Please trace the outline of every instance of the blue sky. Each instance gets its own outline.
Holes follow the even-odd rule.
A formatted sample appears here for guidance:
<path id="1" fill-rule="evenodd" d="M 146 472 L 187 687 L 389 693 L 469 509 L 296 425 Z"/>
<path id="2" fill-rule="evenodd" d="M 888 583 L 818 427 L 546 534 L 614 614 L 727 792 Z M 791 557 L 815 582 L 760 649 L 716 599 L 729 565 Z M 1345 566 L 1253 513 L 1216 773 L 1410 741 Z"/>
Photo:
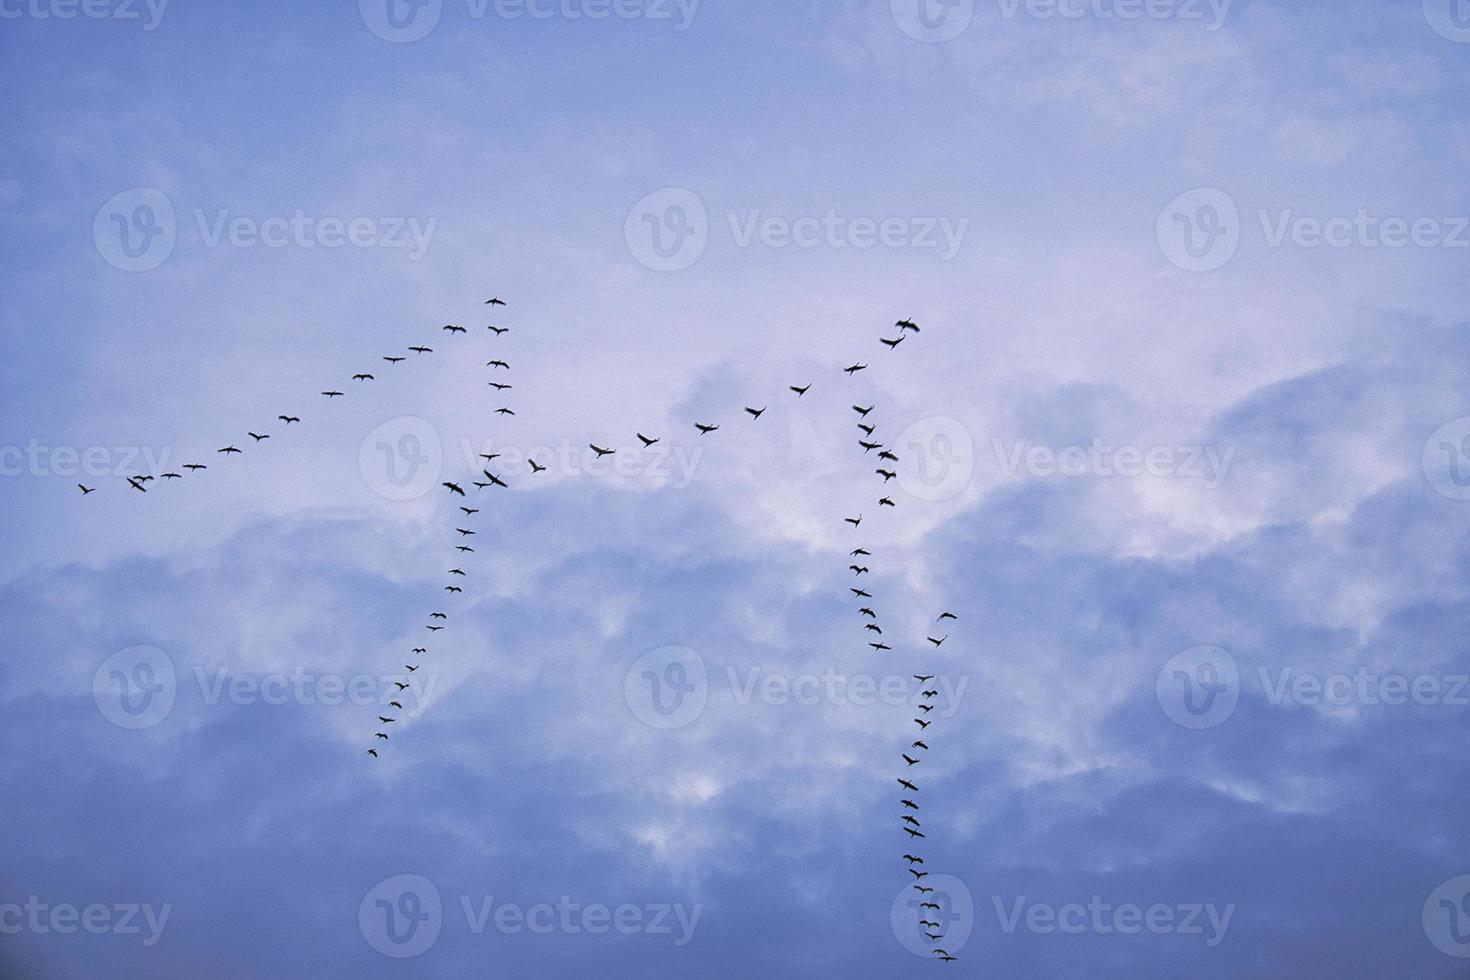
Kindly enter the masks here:
<path id="1" fill-rule="evenodd" d="M 911 976 L 918 968 L 1002 977 L 1458 977 L 1470 970 L 1470 654 L 1470 347 L 1464 314 L 1470 239 L 1470 8 L 1456 0 L 1370 2 L 939 0 L 588 0 L 322 4 L 0 0 L 1 128 L 0 593 L 5 833 L 0 836 L 0 974 L 7 976 Z M 902 683 L 921 664 L 942 685 L 924 778 L 925 842 L 960 962 L 923 967 L 910 931 L 893 779 L 917 692 Z M 442 593 L 460 515 L 441 480 L 469 480 L 479 453 L 503 452 L 510 489 L 485 501 L 463 596 Z M 454 612 L 419 673 L 383 759 L 362 752 L 428 610 Z M 849 602 L 848 550 L 866 544 L 895 652 L 875 656 Z M 889 513 L 851 429 L 857 400 L 905 457 Z M 211 472 L 139 496 L 123 480 L 199 459 Z M 137 716 L 114 697 L 115 673 L 161 695 Z M 891 355 L 875 343 L 906 315 L 924 327 Z M 944 608 L 962 615 L 938 650 L 922 640 Z M 648 676 L 689 685 L 689 699 L 656 703 Z M 390 368 L 378 358 L 422 340 L 437 352 Z M 619 450 L 615 464 L 588 459 L 587 442 Z"/>

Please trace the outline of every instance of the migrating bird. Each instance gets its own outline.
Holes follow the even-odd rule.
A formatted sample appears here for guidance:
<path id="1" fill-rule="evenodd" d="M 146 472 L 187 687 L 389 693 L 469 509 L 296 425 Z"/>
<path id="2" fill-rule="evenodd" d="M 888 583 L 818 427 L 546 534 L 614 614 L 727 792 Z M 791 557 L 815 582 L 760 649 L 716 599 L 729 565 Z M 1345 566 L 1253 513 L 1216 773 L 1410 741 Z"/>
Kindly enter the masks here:
<path id="1" fill-rule="evenodd" d="M 937 697 L 939 692 L 936 690 L 926 690 L 921 692 L 921 696 L 930 698 Z"/>
<path id="2" fill-rule="evenodd" d="M 368 749 L 366 753 L 376 758 L 380 757 L 376 749 Z"/>
<path id="3" fill-rule="evenodd" d="M 905 827 L 904 830 L 913 838 L 922 838 L 926 839 L 926 835 L 916 829 L 909 827 Z"/>
<path id="4" fill-rule="evenodd" d="M 900 778 L 896 781 L 905 788 L 912 792 L 918 792 L 919 788 L 908 780 Z"/>
<path id="5" fill-rule="evenodd" d="M 958 618 L 955 614 L 946 611 L 940 615 L 936 621 L 942 621 L 946 619 L 957 620 Z"/>
<path id="6" fill-rule="evenodd" d="M 411 652 L 418 654 L 424 654 L 428 652 L 426 648 L 414 648 Z"/>
<path id="7" fill-rule="evenodd" d="M 496 459 L 501 457 L 502 454 L 498 453 L 486 454 L 483 453 L 479 455 L 488 462 L 492 462 Z"/>
<path id="8" fill-rule="evenodd" d="M 443 328 L 444 331 L 452 333 L 467 333 L 467 330 L 463 327 L 458 325 L 454 325 L 445 325 Z"/>
<path id="9" fill-rule="evenodd" d="M 872 598 L 871 594 L 859 588 L 850 588 L 850 590 L 855 596 L 867 598 Z"/>
<path id="10" fill-rule="evenodd" d="M 920 760 L 916 758 L 911 757 L 906 754 L 902 754 L 902 757 L 910 767 L 911 766 L 919 764 Z"/>
<path id="11" fill-rule="evenodd" d="M 95 488 L 89 488 L 79 483 L 77 485 L 80 490 L 84 496 L 93 492 L 95 492 Z"/>
<path id="12" fill-rule="evenodd" d="M 880 342 L 887 346 L 891 349 L 895 349 L 906 338 L 906 334 L 901 334 L 898 338 L 894 339 L 880 338 Z"/>
<path id="13" fill-rule="evenodd" d="M 921 895 L 926 895 L 933 892 L 935 888 L 928 886 L 916 885 L 913 886 L 916 891 L 920 892 Z"/>
<path id="14" fill-rule="evenodd" d="M 494 332 L 498 336 L 508 332 L 510 328 L 505 328 L 492 325 L 488 325 L 488 329 Z"/>
<path id="15" fill-rule="evenodd" d="M 384 733 L 376 733 L 375 736 L 376 738 L 384 740 L 389 740 L 389 736 Z"/>
<path id="16" fill-rule="evenodd" d="M 259 442 L 270 438 L 270 434 L 257 434 L 253 432 L 248 432 L 247 434 L 258 443 Z"/>
<path id="17" fill-rule="evenodd" d="M 472 516 L 479 513 L 479 509 L 462 506 L 459 508 L 468 516 Z"/>
<path id="18" fill-rule="evenodd" d="M 445 586 L 443 590 L 458 594 L 463 592 L 463 588 L 456 586 Z"/>
<path id="19" fill-rule="evenodd" d="M 873 436 L 876 430 L 876 426 L 874 425 L 864 423 L 860 423 L 856 426 L 865 433 L 869 437 Z"/>
<path id="20" fill-rule="evenodd" d="M 893 462 L 898 462 L 899 458 L 890 451 L 885 450 L 884 452 L 880 453 L 878 457 L 879 459 Z"/>
<path id="21" fill-rule="evenodd" d="M 217 453 L 224 454 L 241 454 L 243 451 L 233 446 L 227 446 L 227 447 L 217 450 Z"/>
<path id="22" fill-rule="evenodd" d="M 513 390 L 513 385 L 503 383 L 489 382 L 489 386 L 499 391 Z"/>
<path id="23" fill-rule="evenodd" d="M 870 608 L 864 607 L 859 609 L 860 614 L 864 615 L 876 620 L 878 615 Z"/>
<path id="24" fill-rule="evenodd" d="M 403 706 L 400 702 L 396 701 L 390 701 L 390 706 L 402 710 Z"/>
<path id="25" fill-rule="evenodd" d="M 171 472 L 166 472 L 162 474 L 162 479 L 182 479 L 182 475 L 177 473 Z"/>
<path id="26" fill-rule="evenodd" d="M 615 454 L 615 451 L 599 447 L 594 444 L 589 444 L 589 448 L 596 454 L 596 458 L 600 459 L 606 456 Z"/>
<path id="27" fill-rule="evenodd" d="M 644 435 L 641 432 L 636 434 L 637 437 L 644 446 L 646 448 L 650 448 L 660 442 L 662 438 L 651 438 Z"/>
<path id="28" fill-rule="evenodd" d="M 871 553 L 864 548 L 860 547 L 849 553 L 853 557 L 866 556 L 871 556 Z"/>
<path id="29" fill-rule="evenodd" d="M 867 368 L 867 365 L 862 363 L 856 363 L 844 369 L 844 373 L 848 373 L 851 376 Z"/>
<path id="30" fill-rule="evenodd" d="M 446 627 L 429 625 L 425 627 L 432 632 L 436 632 L 441 630 Z"/>
<path id="31" fill-rule="evenodd" d="M 918 810 L 919 806 L 914 801 L 906 799 L 901 800 L 901 804 L 910 809 Z"/>
<path id="32" fill-rule="evenodd" d="M 376 379 L 371 373 L 360 373 L 353 375 L 352 380 L 360 382 L 372 380 Z"/>
<path id="33" fill-rule="evenodd" d="M 923 864 L 925 863 L 923 859 L 919 857 L 907 854 L 903 854 L 903 859 L 907 861 L 911 864 Z"/>
<path id="34" fill-rule="evenodd" d="M 753 419 L 759 419 L 761 415 L 766 411 L 765 406 L 758 410 L 747 406 L 744 410 L 747 413 L 751 415 Z"/>
<path id="35" fill-rule="evenodd" d="M 143 493 L 147 493 L 147 490 L 143 483 L 137 479 L 129 476 L 126 481 L 136 490 Z"/>
<path id="36" fill-rule="evenodd" d="M 849 567 L 856 575 L 866 574 L 870 571 L 868 567 L 854 564 Z"/>
<path id="37" fill-rule="evenodd" d="M 948 634 L 945 637 L 937 639 L 933 637 L 927 637 L 928 640 L 937 647 L 941 646 L 948 638 Z"/>
<path id="38" fill-rule="evenodd" d="M 865 408 L 856 405 L 852 406 L 854 411 L 858 413 L 861 417 L 866 418 L 869 413 L 874 410 L 875 406 L 870 406 Z"/>
<path id="39" fill-rule="evenodd" d="M 456 550 L 465 553 L 473 553 L 474 549 L 471 547 L 461 545 L 463 546 L 457 546 Z"/>
<path id="40" fill-rule="evenodd" d="M 859 514 L 857 518 L 844 518 L 844 521 L 854 526 L 860 526 L 864 515 Z"/>
<path id="41" fill-rule="evenodd" d="M 203 464 L 185 464 L 182 468 L 192 471 L 197 471 L 207 469 L 207 466 Z"/>
<path id="42" fill-rule="evenodd" d="M 716 424 L 710 424 L 696 423 L 695 426 L 702 434 L 708 434 L 718 430 L 720 425 Z"/>
<path id="43" fill-rule="evenodd" d="M 508 305 L 497 297 L 493 297 L 486 301 L 484 305 L 503 306 Z"/>
<path id="44" fill-rule="evenodd" d="M 395 719 L 390 718 L 382 716 L 379 716 L 380 723 L 389 724 L 394 723 Z"/>
<path id="45" fill-rule="evenodd" d="M 810 383 L 804 386 L 789 386 L 789 390 L 797 394 L 800 399 L 812 386 Z"/>
<path id="46" fill-rule="evenodd" d="M 874 632 L 881 636 L 883 632 L 880 626 L 874 623 L 865 625 L 865 630 Z"/>
<path id="47" fill-rule="evenodd" d="M 911 330 L 915 332 L 921 332 L 920 328 L 910 319 L 901 320 L 896 322 L 895 326 L 904 331 Z"/>
<path id="48" fill-rule="evenodd" d="M 873 450 L 874 449 L 879 449 L 883 448 L 882 444 L 860 440 L 859 445 L 865 449 L 865 453 Z"/>
<path id="49" fill-rule="evenodd" d="M 921 727 L 921 729 L 926 729 L 933 723 L 922 719 L 917 719 L 913 719 L 915 723 Z"/>
<path id="50" fill-rule="evenodd" d="M 880 642 L 869 643 L 870 646 L 879 652 L 891 651 L 892 647 Z"/>
<path id="51" fill-rule="evenodd" d="M 449 570 L 448 574 L 465 577 L 468 575 L 463 570 L 458 568 L 453 569 Z"/>
<path id="52" fill-rule="evenodd" d="M 545 471 L 548 467 L 538 464 L 535 460 L 528 459 L 528 462 L 532 469 L 533 475 L 537 473 Z"/>
<path id="53" fill-rule="evenodd" d="M 482 471 L 486 477 L 490 481 L 489 486 L 498 486 L 504 488 L 508 488 L 508 484 L 507 484 L 497 476 L 486 471 Z"/>
<path id="54" fill-rule="evenodd" d="M 412 353 L 421 354 L 433 352 L 433 349 L 425 346 L 412 346 L 408 348 Z"/>
<path id="55" fill-rule="evenodd" d="M 431 614 L 431 619 L 447 620 L 447 614 L 440 612 L 435 612 Z"/>
<path id="56" fill-rule="evenodd" d="M 896 503 L 890 498 L 885 496 L 878 501 L 880 506 L 896 507 Z"/>
<path id="57" fill-rule="evenodd" d="M 293 423 L 299 423 L 301 419 L 295 416 L 281 415 L 277 418 L 288 426 Z"/>
<path id="58" fill-rule="evenodd" d="M 925 742 L 921 740 L 917 740 L 912 743 L 911 747 L 916 748 L 920 748 L 924 750 L 929 750 L 929 746 Z"/>
<path id="59" fill-rule="evenodd" d="M 918 706 L 920 710 L 926 714 L 934 710 L 934 705 L 924 704 Z"/>
<path id="60" fill-rule="evenodd" d="M 879 475 L 883 476 L 885 483 L 897 477 L 897 473 L 893 471 L 880 468 L 874 471 Z"/>
<path id="61" fill-rule="evenodd" d="M 321 394 L 329 398 L 342 397 L 344 393 L 334 390 L 321 392 Z"/>
<path id="62" fill-rule="evenodd" d="M 406 359 L 400 356 L 385 356 L 381 359 L 391 364 L 395 364 L 405 361 Z"/>
<path id="63" fill-rule="evenodd" d="M 410 685 L 406 683 L 398 682 L 394 682 L 396 687 L 401 691 L 408 689 Z"/>
<path id="64" fill-rule="evenodd" d="M 405 665 L 404 669 L 410 672 L 415 672 L 419 669 L 419 665 Z"/>
<path id="65" fill-rule="evenodd" d="M 516 414 L 513 410 L 507 407 L 503 407 L 496 410 L 495 414 L 499 414 L 503 415 L 512 416 Z"/>
<path id="66" fill-rule="evenodd" d="M 477 532 L 468 529 L 456 528 L 457 532 L 466 537 L 471 536 L 475 536 Z"/>
<path id="67" fill-rule="evenodd" d="M 928 872 L 920 872 L 910 868 L 908 872 L 915 876 L 916 880 L 922 880 L 922 878 L 928 876 Z M 905 818 L 909 820 L 913 818 Z"/>
<path id="68" fill-rule="evenodd" d="M 466 493 L 463 488 L 459 484 L 452 482 L 445 482 L 442 485 L 453 493 L 460 495 L 461 497 L 465 497 Z"/>
<path id="69" fill-rule="evenodd" d="M 496 359 L 486 363 L 486 367 L 491 367 L 497 369 L 510 369 L 509 363 L 500 359 Z"/>

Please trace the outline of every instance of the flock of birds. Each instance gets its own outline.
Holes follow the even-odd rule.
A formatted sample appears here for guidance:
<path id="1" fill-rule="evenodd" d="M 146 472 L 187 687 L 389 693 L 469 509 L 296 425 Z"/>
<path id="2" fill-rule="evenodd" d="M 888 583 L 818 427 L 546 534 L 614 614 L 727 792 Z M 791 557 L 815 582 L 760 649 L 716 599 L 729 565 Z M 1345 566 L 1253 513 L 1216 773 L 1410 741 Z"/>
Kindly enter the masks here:
<path id="1" fill-rule="evenodd" d="M 903 858 L 913 887 L 921 897 L 919 922 L 937 960 L 950 963 L 958 959 L 942 946 L 941 907 L 933 901 L 935 889 L 924 882 L 930 875 L 916 841 L 928 840 L 920 817 L 919 786 L 910 775 L 931 753 L 934 700 L 938 695 L 934 673 L 917 673 L 912 676 L 920 690 L 915 702 L 917 737 L 900 753 L 903 767 L 897 781 L 904 792 L 900 799 L 900 828 L 909 840 Z M 457 505 L 451 542 L 454 556 L 442 589 L 447 601 L 463 597 L 479 531 L 474 526 L 484 494 L 510 488 L 503 455 L 480 453 L 481 470 L 467 481 L 445 480 L 440 486 Z M 404 706 L 402 701 L 438 633 L 449 628 L 450 613 L 434 608 L 423 624 L 430 638 L 412 649 L 379 714 L 367 755 L 378 759 Z M 894 651 L 870 589 L 874 553 L 860 540 L 848 555 L 856 582 L 849 587 L 868 646 L 879 655 Z M 875 475 L 880 478 L 877 512 L 899 506 L 884 488 L 898 477 L 899 455 L 880 440 L 876 405 L 852 404 L 857 417 L 857 447 L 876 462 Z M 503 356 L 486 361 L 490 388 L 501 394 L 512 391 L 511 365 Z M 171 471 L 158 474 L 137 474 L 124 477 L 126 486 L 147 495 L 150 483 L 185 479 L 185 474 Z M 910 318 L 896 321 L 897 336 L 878 338 L 887 351 L 895 351 L 921 328 Z M 381 356 L 391 370 L 403 362 L 435 353 L 434 348 L 421 343 L 406 347 L 407 353 Z M 871 519 L 862 512 L 842 519 L 854 533 L 871 529 Z M 703 438 L 721 430 L 721 421 L 692 420 L 693 429 Z M 768 410 L 768 404 L 741 406 L 751 422 L 759 423 Z M 937 650 L 950 639 L 948 635 L 926 635 L 921 650 Z M 641 429 L 633 434 L 645 450 L 659 444 L 664 437 L 647 435 Z M 302 417 L 286 412 L 275 417 L 285 430 L 302 422 Z M 869 369 L 869 364 L 858 360 L 840 370 L 850 378 Z M 469 332 L 457 323 L 441 327 L 448 341 Z M 959 616 L 946 610 L 935 619 L 935 634 Z M 811 382 L 787 387 L 799 402 L 814 386 Z M 618 452 L 593 441 L 587 447 L 599 459 Z M 255 447 L 272 438 L 273 432 L 245 432 Z M 375 374 L 361 370 L 350 377 L 358 385 L 377 381 Z M 532 480 L 549 468 L 533 459 L 526 459 Z M 245 453 L 232 443 L 215 450 L 223 458 Z M 509 327 L 488 324 L 487 331 L 497 340 L 511 331 Z M 190 463 L 179 467 L 191 475 L 207 471 L 208 464 Z M 319 394 L 330 402 L 346 394 L 331 387 Z M 500 406 L 493 413 L 505 418 L 517 415 L 511 406 Z M 508 305 L 497 296 L 484 301 L 491 309 Z M 98 488 L 77 484 L 84 497 Z"/>

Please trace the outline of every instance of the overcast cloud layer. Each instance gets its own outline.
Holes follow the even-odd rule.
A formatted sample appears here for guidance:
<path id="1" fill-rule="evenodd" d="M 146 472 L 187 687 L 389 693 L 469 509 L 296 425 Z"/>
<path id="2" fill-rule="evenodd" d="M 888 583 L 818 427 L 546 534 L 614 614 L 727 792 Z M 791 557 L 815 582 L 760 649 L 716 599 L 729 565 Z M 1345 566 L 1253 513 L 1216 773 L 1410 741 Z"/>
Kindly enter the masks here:
<path id="1" fill-rule="evenodd" d="M 912 976 L 922 968 L 997 977 L 1463 977 L 1470 968 L 1470 338 L 1465 315 L 1470 247 L 1470 12 L 1451 0 L 1315 3 L 1089 0 L 705 0 L 200 4 L 0 0 L 1 125 L 0 616 L 6 637 L 0 662 L 0 975 L 21 977 Z M 954 964 L 925 966 L 893 906 L 905 885 L 892 781 L 921 661 L 940 672 L 939 737 L 924 770 L 927 867 L 943 876 Z M 471 576 L 380 761 L 364 756 L 366 734 L 441 592 L 457 502 L 437 487 L 495 451 L 554 461 L 486 502 Z M 878 657 L 852 619 L 844 515 L 865 511 L 895 652 Z M 907 458 L 894 513 L 875 514 L 872 467 L 852 446 L 852 401 L 878 403 L 883 433 Z M 669 646 L 703 669 L 693 701 L 672 719 L 651 706 L 642 671 Z M 483 362 L 501 350 L 513 364 L 515 418 L 497 417 Z M 142 497 L 122 480 L 197 459 L 212 472 Z M 117 671 L 167 694 L 134 715 L 113 695 Z M 941 651 L 914 648 L 941 608 L 962 614 Z M 891 355 L 875 338 L 908 315 L 924 328 Z M 284 411 L 304 420 L 260 447 L 241 442 Z M 437 354 L 390 368 L 377 358 L 422 340 Z M 582 449 L 593 440 L 621 452 L 600 468 Z M 223 467 L 213 451 L 231 441 L 250 452 Z M 658 451 L 636 452 L 638 430 L 666 436 Z"/>

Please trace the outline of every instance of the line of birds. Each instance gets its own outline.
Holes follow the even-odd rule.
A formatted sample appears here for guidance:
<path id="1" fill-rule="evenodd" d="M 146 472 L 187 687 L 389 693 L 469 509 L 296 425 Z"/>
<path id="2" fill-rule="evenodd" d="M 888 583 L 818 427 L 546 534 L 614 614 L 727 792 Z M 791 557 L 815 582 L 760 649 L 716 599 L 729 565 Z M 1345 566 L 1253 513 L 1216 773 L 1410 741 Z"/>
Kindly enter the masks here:
<path id="1" fill-rule="evenodd" d="M 463 566 L 469 564 L 468 556 L 477 553 L 470 541 L 478 537 L 478 529 L 459 525 L 474 524 L 474 518 L 481 514 L 481 508 L 469 506 L 469 495 L 462 482 L 444 481 L 441 486 L 452 497 L 461 498 L 454 523 L 454 566 L 447 571 L 447 582 L 441 590 L 451 599 L 464 597 L 465 589 L 461 583 L 471 575 Z M 402 712 L 404 706 L 399 698 L 414 685 L 413 675 L 422 667 L 422 658 L 430 653 L 428 645 L 411 647 L 409 657 L 413 662 L 402 665 L 404 673 L 400 680 L 394 682 L 395 696 L 386 706 Z M 509 488 L 508 484 L 502 475 L 491 470 L 502 457 L 501 453 L 482 453 L 481 458 L 485 464 L 481 471 L 484 478 L 470 481 L 478 493 L 495 488 Z M 380 759 L 379 744 L 390 741 L 389 726 L 399 723 L 399 717 L 386 713 L 377 715 L 377 729 L 373 736 L 373 746 L 366 751 L 369 756 Z M 449 613 L 436 610 L 430 612 L 424 625 L 431 642 L 448 627 Z M 493 370 L 511 371 L 510 363 L 498 356 L 485 365 Z M 468 335 L 468 329 L 458 324 L 447 324 L 442 329 L 451 336 Z M 488 330 L 496 339 L 510 332 L 510 327 L 487 325 Z M 494 410 L 493 414 L 508 417 L 517 415 L 511 407 L 503 406 Z M 489 382 L 500 393 L 514 389 L 511 383 Z M 508 305 L 497 296 L 484 302 L 492 307 Z M 534 474 L 547 469 L 533 460 L 528 460 Z M 413 352 L 433 352 L 427 347 L 410 347 Z M 371 374 L 364 380 L 372 380 Z"/>

